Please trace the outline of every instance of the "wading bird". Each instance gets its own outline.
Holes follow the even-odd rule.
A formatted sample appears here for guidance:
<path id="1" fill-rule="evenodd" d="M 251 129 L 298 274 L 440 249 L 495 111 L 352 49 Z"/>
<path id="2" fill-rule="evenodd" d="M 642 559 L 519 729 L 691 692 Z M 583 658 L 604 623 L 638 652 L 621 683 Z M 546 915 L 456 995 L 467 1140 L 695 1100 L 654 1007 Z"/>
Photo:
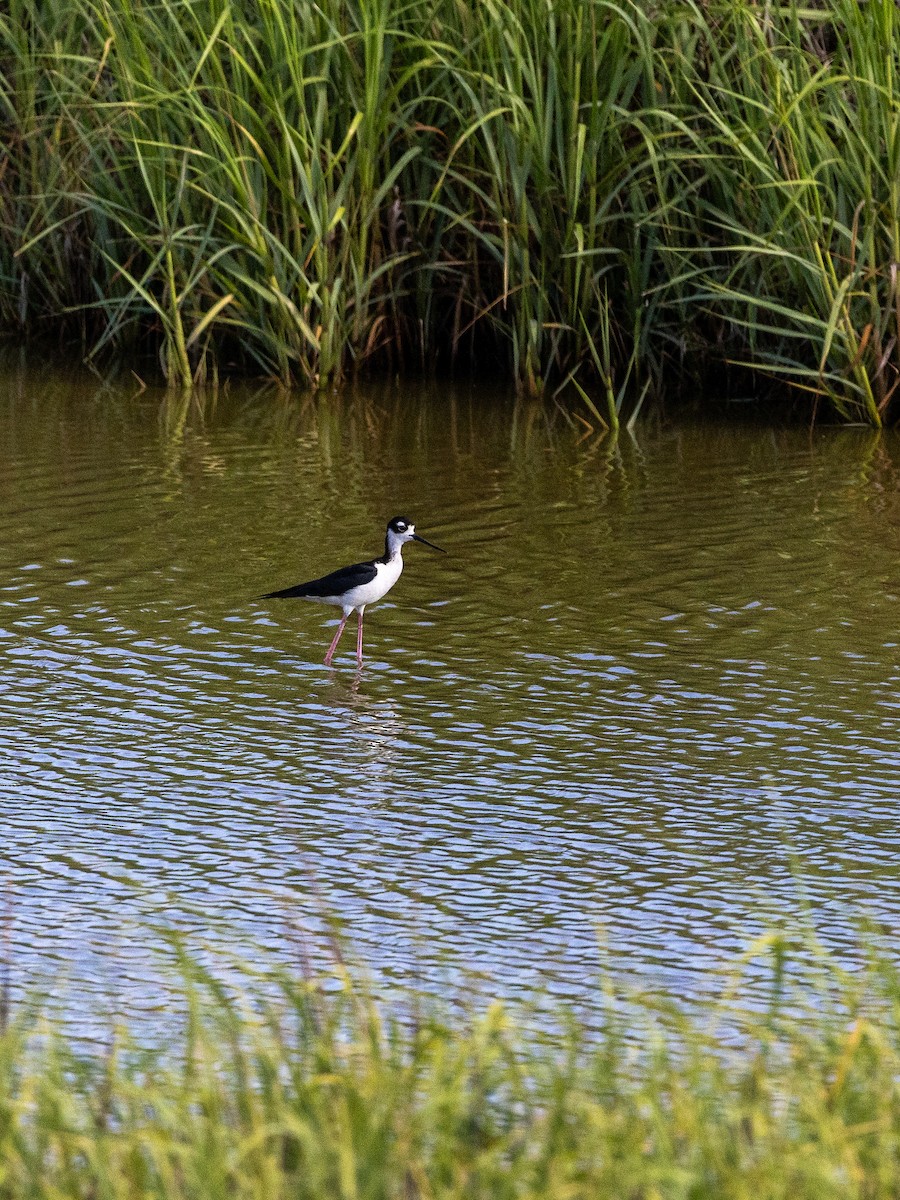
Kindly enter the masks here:
<path id="1" fill-rule="evenodd" d="M 414 524 L 405 517 L 397 516 L 389 521 L 386 531 L 384 555 L 372 560 L 341 568 L 321 578 L 266 594 L 261 599 L 299 598 L 342 607 L 343 615 L 335 635 L 325 656 L 324 663 L 330 665 L 350 614 L 355 610 L 358 615 L 357 646 L 357 662 L 361 667 L 363 659 L 363 616 L 365 608 L 381 599 L 398 580 L 403 569 L 402 546 L 410 540 L 420 542 L 444 553 L 442 549 L 416 533 Z"/>

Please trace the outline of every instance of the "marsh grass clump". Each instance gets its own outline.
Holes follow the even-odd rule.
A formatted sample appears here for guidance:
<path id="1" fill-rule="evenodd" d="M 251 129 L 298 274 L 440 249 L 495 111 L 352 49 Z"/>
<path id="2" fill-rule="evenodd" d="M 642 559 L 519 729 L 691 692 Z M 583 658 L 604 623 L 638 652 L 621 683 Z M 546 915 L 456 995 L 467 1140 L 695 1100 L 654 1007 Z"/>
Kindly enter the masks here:
<path id="1" fill-rule="evenodd" d="M 160 0 L 152 5 L 86 0 L 10 0 L 0 16 L 0 330 L 74 339 L 88 358 L 156 359 L 165 378 L 181 387 L 241 371 L 321 387 L 365 370 L 420 371 L 437 366 L 500 370 L 526 392 L 562 395 L 613 427 L 649 395 L 680 395 L 704 385 L 800 397 L 808 407 L 879 425 L 896 414 L 900 363 L 898 175 L 900 12 L 892 0 L 822 0 L 809 6 L 666 0 L 650 8 L 633 0 L 325 0 L 316 6 L 269 0 Z"/>
<path id="2" fill-rule="evenodd" d="M 694 109 L 691 134 L 698 160 L 699 207 L 708 236 L 706 252 L 693 260 L 698 302 L 717 322 L 730 356 L 819 400 L 826 399 L 844 416 L 880 424 L 891 407 L 900 378 L 897 260 L 900 231 L 898 203 L 898 38 L 900 19 L 895 3 L 865 5 L 831 1 L 811 8 L 789 5 L 768 14 L 754 5 L 722 5 L 713 23 L 698 23 L 690 51 L 699 68 L 687 82 L 686 110 Z"/>
<path id="3" fill-rule="evenodd" d="M 524 1012 L 497 1002 L 469 1011 L 416 997 L 377 1001 L 371 989 L 341 969 L 328 987 L 278 971 L 220 976 L 181 952 L 171 985 L 166 1038 L 142 1039 L 137 1028 L 117 1025 L 103 1048 L 81 1045 L 37 1004 L 17 1012 L 0 1037 L 0 1194 L 4 1197 L 160 1197 L 309 1197 L 531 1197 L 552 1200 L 575 1197 L 688 1197 L 814 1200 L 895 1197 L 900 1183 L 900 983 L 895 964 L 873 956 L 865 969 L 850 976 L 822 957 L 801 988 L 787 994 L 784 938 L 763 939 L 774 965 L 771 1005 L 749 1012 L 738 1005 L 742 975 L 737 970 L 719 999 L 688 1010 L 662 995 L 628 993 L 609 978 L 588 1024 L 556 1008 L 536 1023 Z"/>

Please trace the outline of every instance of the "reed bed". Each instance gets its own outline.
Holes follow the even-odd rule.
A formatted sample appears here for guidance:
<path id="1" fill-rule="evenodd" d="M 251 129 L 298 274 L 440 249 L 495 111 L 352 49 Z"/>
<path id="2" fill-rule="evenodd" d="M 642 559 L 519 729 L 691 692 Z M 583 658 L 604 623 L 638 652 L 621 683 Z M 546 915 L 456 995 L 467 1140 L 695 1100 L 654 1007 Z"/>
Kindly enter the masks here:
<path id="1" fill-rule="evenodd" d="M 327 0 L 9 0 L 0 13 L 0 329 L 12 337 L 53 336 L 96 362 L 114 354 L 138 365 L 152 359 L 172 385 L 187 386 L 241 371 L 324 388 L 364 370 L 400 373 L 453 368 L 495 372 L 529 392 L 561 396 L 592 422 L 633 418 L 645 397 L 683 396 L 699 389 L 801 399 L 809 410 L 880 425 L 897 417 L 900 374 L 900 91 L 900 11 L 892 0 L 823 0 L 809 5 L 730 0 L 496 0 Z"/>
<path id="2" fill-rule="evenodd" d="M 800 989 L 787 992 L 786 942 L 768 938 L 776 979 L 768 1008 L 741 1011 L 739 970 L 719 998 L 688 1016 L 680 1005 L 659 995 L 628 993 L 607 976 L 590 1028 L 561 1010 L 541 1026 L 500 1003 L 449 1008 L 419 998 L 379 1002 L 346 972 L 325 983 L 271 971 L 263 981 L 249 969 L 218 974 L 182 953 L 170 981 L 180 1034 L 167 1030 L 166 1048 L 121 1024 L 102 1049 L 82 1047 L 34 1002 L 18 1005 L 0 1037 L 0 1195 L 4 1199 L 130 1198 L 332 1198 L 602 1200 L 747 1200 L 894 1200 L 900 1188 L 900 983 L 895 965 L 873 956 L 864 970 L 848 976 L 822 957 Z"/>

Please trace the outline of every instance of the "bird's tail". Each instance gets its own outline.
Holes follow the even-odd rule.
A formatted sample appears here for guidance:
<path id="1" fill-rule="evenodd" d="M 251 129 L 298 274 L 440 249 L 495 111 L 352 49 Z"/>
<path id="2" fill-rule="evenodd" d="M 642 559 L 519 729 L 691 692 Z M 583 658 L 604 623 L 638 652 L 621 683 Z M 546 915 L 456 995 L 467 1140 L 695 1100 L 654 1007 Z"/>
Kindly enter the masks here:
<path id="1" fill-rule="evenodd" d="M 260 600 L 264 599 L 281 598 L 290 598 L 303 597 L 305 594 L 305 585 L 298 585 L 267 593 L 259 597 Z"/>

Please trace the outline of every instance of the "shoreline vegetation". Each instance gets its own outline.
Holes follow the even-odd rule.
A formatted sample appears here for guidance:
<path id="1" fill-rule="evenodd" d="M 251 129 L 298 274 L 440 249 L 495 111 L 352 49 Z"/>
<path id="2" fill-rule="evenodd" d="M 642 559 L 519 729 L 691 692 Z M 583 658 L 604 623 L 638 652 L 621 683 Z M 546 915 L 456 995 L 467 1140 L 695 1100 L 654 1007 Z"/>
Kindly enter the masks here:
<path id="1" fill-rule="evenodd" d="M 0 1195 L 6 1200 L 263 1198 L 301 1200 L 504 1200 L 604 1200 L 894 1200 L 900 1190 L 900 979 L 894 959 L 863 950 L 864 966 L 847 973 L 816 948 L 804 967 L 790 960 L 797 946 L 782 934 L 768 934 L 736 962 L 718 996 L 691 1009 L 674 999 L 617 986 L 614 973 L 598 984 L 596 1021 L 587 1024 L 554 1003 L 554 1029 L 513 1006 L 475 1001 L 451 1004 L 415 995 L 388 1003 L 344 966 L 319 979 L 243 966 L 209 967 L 177 942 L 169 979 L 173 994 L 160 1017 L 179 1031 L 150 1038 L 119 1022 L 102 1046 L 81 1047 L 52 1007 L 20 999 L 0 1030 Z M 772 983 L 768 1005 L 741 1008 L 742 978 L 753 965 L 767 967 Z"/>
<path id="2" fill-rule="evenodd" d="M 576 412 L 613 427 L 636 416 L 645 400 L 692 396 L 705 387 L 729 397 L 769 395 L 806 413 L 881 426 L 897 419 L 900 376 L 900 10 L 892 0 L 767 3 L 743 0 L 479 0 L 322 0 L 317 5 L 278 0 L 9 0 L 0 14 L 0 335 L 51 340 L 95 363 L 116 356 L 184 388 L 244 373 L 323 389 L 363 372 L 494 371 L 526 393 L 560 397 Z"/>

